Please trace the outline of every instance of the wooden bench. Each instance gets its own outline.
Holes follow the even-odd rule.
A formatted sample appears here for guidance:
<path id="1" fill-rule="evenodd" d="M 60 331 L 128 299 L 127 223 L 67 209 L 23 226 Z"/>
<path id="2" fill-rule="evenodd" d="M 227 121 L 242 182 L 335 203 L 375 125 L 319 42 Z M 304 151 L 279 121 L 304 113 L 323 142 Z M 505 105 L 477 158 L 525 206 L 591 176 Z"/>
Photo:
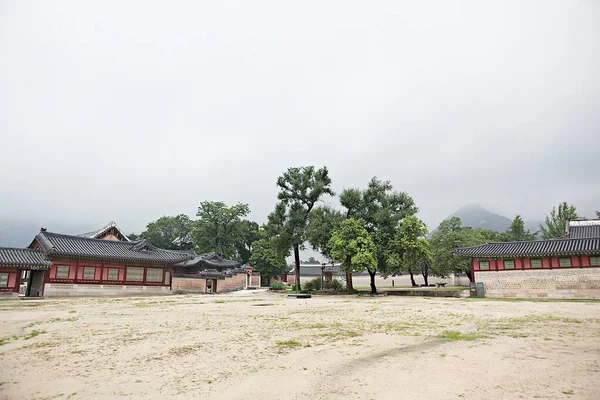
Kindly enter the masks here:
<path id="1" fill-rule="evenodd" d="M 313 296 L 310 294 L 290 294 L 289 293 L 288 298 L 305 299 L 310 298 Z"/>

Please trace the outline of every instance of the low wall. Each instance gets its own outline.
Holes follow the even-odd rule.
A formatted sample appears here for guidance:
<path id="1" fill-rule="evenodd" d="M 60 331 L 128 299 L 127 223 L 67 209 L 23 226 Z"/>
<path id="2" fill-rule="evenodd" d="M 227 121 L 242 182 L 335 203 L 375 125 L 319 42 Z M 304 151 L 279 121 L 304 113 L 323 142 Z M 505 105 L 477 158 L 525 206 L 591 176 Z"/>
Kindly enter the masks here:
<path id="1" fill-rule="evenodd" d="M 600 268 L 577 268 L 530 270 L 495 271 L 483 271 L 475 272 L 475 281 L 484 283 L 484 297 L 501 298 L 581 298 L 600 299 Z"/>
<path id="2" fill-rule="evenodd" d="M 231 277 L 221 278 L 207 278 L 199 275 L 189 274 L 177 274 L 172 277 L 172 291 L 177 292 L 200 293 L 206 293 L 206 279 L 217 279 L 216 293 L 222 293 L 244 289 L 246 285 L 247 274 L 245 272 L 236 274 Z"/>
<path id="3" fill-rule="evenodd" d="M 150 286 L 104 285 L 82 284 L 68 284 L 46 283 L 44 290 L 44 297 L 59 297 L 82 296 L 109 296 L 132 295 L 151 295 L 170 294 L 169 286 Z"/>
<path id="4" fill-rule="evenodd" d="M 431 297 L 453 297 L 457 298 L 464 297 L 469 297 L 469 290 L 434 290 L 436 289 L 426 290 L 409 289 L 407 290 L 397 290 L 381 291 L 381 293 L 385 293 L 390 296 L 408 296 Z"/>

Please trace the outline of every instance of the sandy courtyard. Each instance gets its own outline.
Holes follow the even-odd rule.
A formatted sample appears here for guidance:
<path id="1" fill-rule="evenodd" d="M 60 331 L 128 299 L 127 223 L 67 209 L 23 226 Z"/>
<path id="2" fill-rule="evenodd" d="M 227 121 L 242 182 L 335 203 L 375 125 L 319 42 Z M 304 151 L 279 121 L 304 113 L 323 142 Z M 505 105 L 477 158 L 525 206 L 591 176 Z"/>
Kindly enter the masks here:
<path id="1" fill-rule="evenodd" d="M 147 398 L 275 399 L 600 399 L 600 302 L 516 302 L 467 299 L 442 299 L 336 296 L 297 300 L 277 294 L 247 292 L 217 296 L 183 295 L 162 297 L 23 301 L 0 301 L 0 363 L 0 398 L 13 399 Z"/>

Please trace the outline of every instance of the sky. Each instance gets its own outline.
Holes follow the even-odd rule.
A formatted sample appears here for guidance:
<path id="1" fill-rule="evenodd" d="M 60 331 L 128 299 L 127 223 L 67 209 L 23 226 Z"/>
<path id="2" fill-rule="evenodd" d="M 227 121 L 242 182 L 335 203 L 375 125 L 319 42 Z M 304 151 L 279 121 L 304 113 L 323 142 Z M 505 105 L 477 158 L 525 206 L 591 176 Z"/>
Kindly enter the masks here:
<path id="1" fill-rule="evenodd" d="M 518 213 L 529 219 L 541 219 L 562 200 L 576 205 L 581 215 L 591 216 L 600 204 L 600 3 L 593 1 L 301 1 L 0 1 L 0 220 L 93 231 L 114 219 L 126 232 L 140 232 L 147 223 L 164 215 L 195 214 L 199 203 L 205 200 L 250 204 L 251 218 L 263 223 L 277 201 L 276 178 L 291 166 L 328 166 L 336 193 L 351 187 L 364 188 L 372 176 L 391 181 L 397 191 L 407 191 L 415 200 L 423 220 L 433 229 L 441 220 L 465 204 L 476 202 L 499 214 L 511 217 Z M 336 199 L 325 199 L 324 203 L 336 205 Z"/>

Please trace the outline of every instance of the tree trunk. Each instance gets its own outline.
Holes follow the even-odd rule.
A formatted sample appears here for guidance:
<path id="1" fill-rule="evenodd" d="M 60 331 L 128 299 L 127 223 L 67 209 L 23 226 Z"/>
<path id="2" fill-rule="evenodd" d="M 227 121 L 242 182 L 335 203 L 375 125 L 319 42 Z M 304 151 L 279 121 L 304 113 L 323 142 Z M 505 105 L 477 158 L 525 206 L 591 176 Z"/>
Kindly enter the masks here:
<path id="1" fill-rule="evenodd" d="M 375 277 L 376 271 L 372 272 L 369 270 L 368 270 L 370 277 L 371 294 L 376 294 L 377 292 L 375 284 Z"/>
<path id="2" fill-rule="evenodd" d="M 348 272 L 350 271 L 346 272 L 347 291 L 351 292 L 351 291 L 355 290 L 353 288 L 353 281 L 352 272 Z"/>
<path id="3" fill-rule="evenodd" d="M 415 283 L 414 276 L 412 270 L 409 270 L 411 282 L 413 287 L 419 286 Z"/>
<path id="4" fill-rule="evenodd" d="M 426 286 L 428 286 L 428 274 L 424 273 L 422 273 L 424 280 Z"/>
<path id="5" fill-rule="evenodd" d="M 295 288 L 298 292 L 299 291 L 301 290 L 300 277 L 300 260 L 299 249 L 299 245 L 294 245 L 293 252 L 294 250 L 295 268 Z"/>
<path id="6" fill-rule="evenodd" d="M 466 274 L 470 282 L 473 282 L 472 271 L 468 271 Z"/>

